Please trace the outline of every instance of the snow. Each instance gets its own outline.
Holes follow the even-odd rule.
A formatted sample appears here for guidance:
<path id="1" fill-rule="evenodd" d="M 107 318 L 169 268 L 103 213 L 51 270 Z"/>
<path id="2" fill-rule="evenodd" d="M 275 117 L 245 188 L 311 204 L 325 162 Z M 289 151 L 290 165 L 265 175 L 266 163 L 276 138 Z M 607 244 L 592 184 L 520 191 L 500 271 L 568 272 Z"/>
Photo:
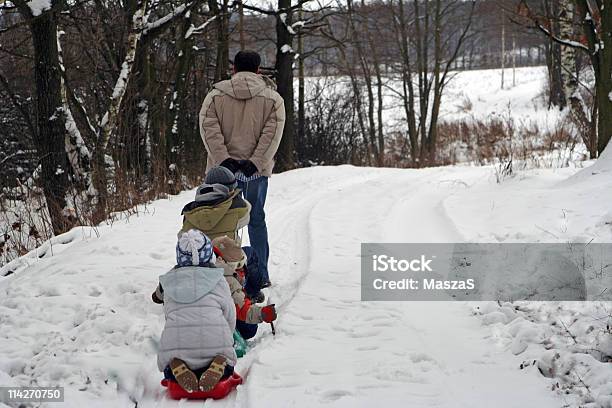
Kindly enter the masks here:
<path id="1" fill-rule="evenodd" d="M 149 300 L 158 278 L 174 264 L 174 248 L 182 206 L 193 198 L 193 190 L 140 207 L 134 216 L 96 227 L 80 227 L 47 241 L 37 249 L 0 268 L 0 323 L 12 329 L 0 331 L 0 384 L 5 385 L 58 385 L 66 387 L 65 407 L 163 407 L 196 406 L 235 407 L 389 406 L 492 407 L 612 407 L 612 364 L 601 362 L 612 353 L 612 316 L 610 302 L 557 303 L 553 302 L 477 303 L 455 302 L 360 302 L 360 243 L 368 242 L 612 242 L 612 145 L 593 163 L 571 163 L 573 167 L 521 171 L 497 183 L 495 167 L 459 166 L 417 170 L 358 168 L 347 166 L 302 169 L 272 176 L 266 208 L 271 250 L 270 270 L 274 286 L 264 291 L 280 312 L 275 338 L 263 324 L 250 352 L 238 363 L 237 370 L 247 381 L 224 401 L 177 402 L 166 399 L 155 363 L 156 346 L 163 324 L 163 310 Z M 541 95 L 546 69 L 538 67 L 518 69 L 516 87 L 500 90 L 500 70 L 460 72 L 449 85 L 443 106 L 442 120 L 483 119 L 508 116 L 550 130 L 564 114 L 544 108 Z M 401 89 L 395 79 L 386 77 L 384 122 L 391 127 L 400 123 L 403 111 L 388 88 Z M 144 126 L 148 109 L 144 103 L 139 121 Z M 108 123 L 108 111 L 101 120 L 101 127 Z M 188 35 L 204 30 L 207 21 Z M 310 82 L 330 78 L 307 78 Z M 293 52 L 286 44 L 282 52 Z"/>
<path id="2" fill-rule="evenodd" d="M 284 44 L 281 48 L 281 52 L 284 53 L 290 53 L 294 52 L 291 46 L 287 44 Z"/>
<path id="3" fill-rule="evenodd" d="M 213 16 L 199 26 L 197 28 L 193 26 L 193 24 L 190 26 L 185 35 L 185 39 L 191 38 L 190 37 L 194 34 L 198 34 L 202 32 L 207 26 L 215 20 L 217 16 Z M 197 50 L 197 47 L 193 46 L 195 47 L 193 48 Z"/>
<path id="4" fill-rule="evenodd" d="M 573 184 L 582 181 L 592 179 L 591 182 L 597 182 L 595 180 L 606 179 L 610 178 L 609 172 L 610 174 L 612 171 L 612 145 L 610 142 L 601 154 L 598 160 L 591 166 L 583 170 L 575 175 L 566 182 L 569 184 Z"/>
<path id="5" fill-rule="evenodd" d="M 442 101 L 440 117 L 440 121 L 486 121 L 492 119 L 499 119 L 505 122 L 509 118 L 514 120 L 517 127 L 535 125 L 541 131 L 552 130 L 564 117 L 566 113 L 555 109 L 549 110 L 543 96 L 547 75 L 547 67 L 527 67 L 516 69 L 516 86 L 511 86 L 501 89 L 501 81 L 502 69 L 496 69 L 453 72 L 449 74 L 452 78 L 445 90 Z M 383 78 L 383 96 L 384 100 L 383 121 L 385 125 L 385 131 L 404 130 L 406 121 L 402 103 L 397 94 L 402 88 L 401 78 L 386 74 Z M 326 88 L 326 92 L 341 92 L 350 88 L 350 79 L 346 77 L 307 77 L 307 88 L 314 89 L 315 82 Z M 375 84 L 377 79 L 373 78 Z"/>
<path id="6" fill-rule="evenodd" d="M 588 354 L 571 353 L 547 322 L 561 316 L 580 317 L 595 310 L 587 303 L 552 314 L 553 305 L 526 304 L 522 309 L 492 303 L 430 302 L 360 302 L 360 242 L 553 241 L 596 238 L 598 243 L 612 240 L 611 218 L 612 178 L 595 176 L 567 182 L 579 169 L 527 171 L 498 185 L 492 167 L 448 167 L 418 170 L 360 168 L 341 166 L 303 169 L 272 176 L 266 208 L 271 248 L 270 274 L 275 285 L 264 291 L 279 310 L 275 338 L 263 324 L 250 352 L 237 364 L 237 372 L 246 375 L 246 382 L 225 400 L 205 402 L 204 406 L 299 407 L 325 406 L 342 407 L 369 406 L 511 407 L 528 406 L 546 407 L 577 406 L 583 396 L 551 388 L 563 378 L 542 376 L 540 370 L 556 366 L 562 372 L 574 366 L 593 391 L 593 401 L 604 403 L 612 398 L 611 370 Z M 163 309 L 149 300 L 159 276 L 174 264 L 174 250 L 182 206 L 193 198 L 193 190 L 140 208 L 139 216 L 90 229 L 77 228 L 68 233 L 66 245 L 57 243 L 43 256 L 27 255 L 11 266 L 12 274 L 0 279 L 0 318 L 4 327 L 12 327 L 0 334 L 0 378 L 4 384 L 66 386 L 66 407 L 133 407 L 136 400 L 139 407 L 203 406 L 201 402 L 169 401 L 159 385 L 160 374 L 155 367 L 155 349 L 163 323 Z M 587 334 L 583 319 L 572 330 L 605 349 L 610 343 Z M 545 351 L 542 339 L 553 338 L 553 348 Z M 559 237 L 553 240 L 544 230 Z M 531 322 L 535 314 L 541 321 Z"/>
<path id="7" fill-rule="evenodd" d="M 121 71 L 119 76 L 114 87 L 111 99 L 116 99 L 120 97 L 125 91 L 125 86 L 126 88 L 128 78 L 131 70 L 131 64 L 127 61 L 123 61 Z"/>
<path id="8" fill-rule="evenodd" d="M 51 9 L 52 5 L 52 4 L 51 0 L 31 0 L 27 2 L 27 4 L 31 11 L 34 17 L 39 16 L 45 11 Z"/>
<path id="9" fill-rule="evenodd" d="M 109 119 L 109 112 L 106 112 L 103 116 L 100 122 L 99 127 L 102 128 L 106 127 L 107 124 Z"/>
<path id="10" fill-rule="evenodd" d="M 298 28 L 303 28 L 305 26 L 306 22 L 307 21 L 298 21 L 294 23 L 290 26 L 294 29 L 300 27 Z"/>
<path id="11" fill-rule="evenodd" d="M 158 28 L 185 12 L 191 4 L 190 3 L 186 3 L 180 5 L 175 8 L 169 13 L 162 17 L 152 22 L 148 22 L 144 25 L 143 34 L 147 34 L 150 31 Z"/>

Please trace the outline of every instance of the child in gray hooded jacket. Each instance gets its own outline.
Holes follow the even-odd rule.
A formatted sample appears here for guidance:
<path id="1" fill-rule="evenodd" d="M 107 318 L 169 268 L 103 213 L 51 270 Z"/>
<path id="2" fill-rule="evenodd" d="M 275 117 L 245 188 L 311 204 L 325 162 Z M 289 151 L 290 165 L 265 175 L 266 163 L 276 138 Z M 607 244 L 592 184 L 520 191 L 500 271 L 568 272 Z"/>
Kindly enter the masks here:
<path id="1" fill-rule="evenodd" d="M 237 358 L 233 346 L 233 334 L 236 322 L 236 312 L 228 284 L 223 275 L 223 269 L 214 266 L 212 243 L 206 235 L 197 230 L 190 230 L 181 234 L 176 247 L 177 259 L 177 266 L 159 278 L 160 285 L 153 295 L 153 299 L 157 304 L 163 302 L 166 321 L 161 337 L 158 355 L 158 367 L 167 377 L 173 378 L 188 392 L 212 390 L 221 378 L 231 375 Z"/>

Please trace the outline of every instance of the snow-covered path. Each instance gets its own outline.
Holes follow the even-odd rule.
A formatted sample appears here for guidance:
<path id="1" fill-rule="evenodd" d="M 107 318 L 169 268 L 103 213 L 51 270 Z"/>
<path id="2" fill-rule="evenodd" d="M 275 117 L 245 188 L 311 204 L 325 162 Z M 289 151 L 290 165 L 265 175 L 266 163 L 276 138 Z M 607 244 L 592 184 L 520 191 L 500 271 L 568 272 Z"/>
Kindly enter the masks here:
<path id="1" fill-rule="evenodd" d="M 253 349 L 238 364 L 237 371 L 247 376 L 246 382 L 224 401 L 175 402 L 165 398 L 155 363 L 155 343 L 163 325 L 162 309 L 149 300 L 158 276 L 173 265 L 175 236 L 180 224 L 180 209 L 192 197 L 192 191 L 150 205 L 147 213 L 99 230 L 100 238 L 95 235 L 55 249 L 55 255 L 37 260 L 29 267 L 0 280 L 0 324 L 14 329 L 0 332 L 0 384 L 26 385 L 36 378 L 39 384 L 60 384 L 67 387 L 65 407 L 113 406 L 164 407 L 187 406 L 303 407 L 322 406 L 347 407 L 363 406 L 522 407 L 560 407 L 564 402 L 548 390 L 548 383 L 534 370 L 527 372 L 517 369 L 521 361 L 498 344 L 490 329 L 470 315 L 470 305 L 454 302 L 360 302 L 360 243 L 365 242 L 450 242 L 483 234 L 472 230 L 468 236 L 458 226 L 485 215 L 477 202 L 470 203 L 472 214 L 462 213 L 459 221 L 451 214 L 457 200 L 463 200 L 467 189 L 479 185 L 491 190 L 501 189 L 491 182 L 492 168 L 444 168 L 421 170 L 368 169 L 345 166 L 296 170 L 271 179 L 267 210 L 272 253 L 270 271 L 274 285 L 267 293 L 280 309 L 276 338 L 271 337 L 269 327 L 262 326 Z M 538 188 L 549 188 L 572 171 L 546 173 L 546 186 L 536 183 Z M 550 230 L 558 221 L 556 213 L 549 219 L 538 219 L 539 227 Z M 605 214 L 604 209 L 593 208 L 593 214 Z M 584 233 L 565 228 L 564 233 Z M 480 197 L 484 209 L 491 206 Z"/>
<path id="2" fill-rule="evenodd" d="M 298 273 L 308 270 L 291 302 L 282 309 L 283 316 L 277 324 L 279 334 L 258 353 L 257 362 L 251 366 L 249 379 L 243 390 L 248 396 L 249 407 L 317 406 L 368 407 L 381 403 L 385 406 L 506 407 L 557 407 L 561 404 L 547 389 L 543 381 L 518 370 L 519 363 L 484 338 L 488 334 L 470 314 L 467 306 L 456 303 L 400 302 L 360 302 L 360 242 L 452 242 L 460 236 L 442 209 L 441 201 L 463 185 L 448 181 L 453 170 L 426 172 L 379 171 L 353 169 L 354 177 L 333 184 L 323 199 L 308 196 L 312 203 L 303 207 L 309 228 L 298 228 L 307 246 L 302 246 L 304 263 L 293 268 Z M 484 175 L 481 169 L 465 172 L 471 182 Z"/>

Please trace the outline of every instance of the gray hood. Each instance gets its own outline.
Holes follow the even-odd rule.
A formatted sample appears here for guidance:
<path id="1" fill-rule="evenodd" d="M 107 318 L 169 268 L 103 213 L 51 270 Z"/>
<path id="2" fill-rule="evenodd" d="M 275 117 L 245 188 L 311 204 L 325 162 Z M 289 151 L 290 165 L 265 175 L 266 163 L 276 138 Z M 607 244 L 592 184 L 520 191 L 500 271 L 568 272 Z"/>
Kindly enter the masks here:
<path id="1" fill-rule="evenodd" d="M 173 269 L 167 273 L 159 277 L 160 283 L 164 291 L 164 297 L 168 296 L 177 303 L 186 304 L 194 303 L 213 290 L 218 283 L 220 279 L 223 279 L 224 270 L 220 268 L 194 267 L 181 267 Z"/>

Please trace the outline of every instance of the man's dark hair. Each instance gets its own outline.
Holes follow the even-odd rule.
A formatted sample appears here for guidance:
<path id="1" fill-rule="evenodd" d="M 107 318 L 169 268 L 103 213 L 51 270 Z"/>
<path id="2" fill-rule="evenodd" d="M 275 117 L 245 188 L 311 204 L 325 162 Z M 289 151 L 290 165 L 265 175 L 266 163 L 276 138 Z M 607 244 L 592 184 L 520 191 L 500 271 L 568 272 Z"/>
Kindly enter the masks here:
<path id="1" fill-rule="evenodd" d="M 235 55 L 234 62 L 234 66 L 235 72 L 247 71 L 256 73 L 260 67 L 261 61 L 261 57 L 257 52 L 245 50 L 246 51 L 240 51 Z"/>

